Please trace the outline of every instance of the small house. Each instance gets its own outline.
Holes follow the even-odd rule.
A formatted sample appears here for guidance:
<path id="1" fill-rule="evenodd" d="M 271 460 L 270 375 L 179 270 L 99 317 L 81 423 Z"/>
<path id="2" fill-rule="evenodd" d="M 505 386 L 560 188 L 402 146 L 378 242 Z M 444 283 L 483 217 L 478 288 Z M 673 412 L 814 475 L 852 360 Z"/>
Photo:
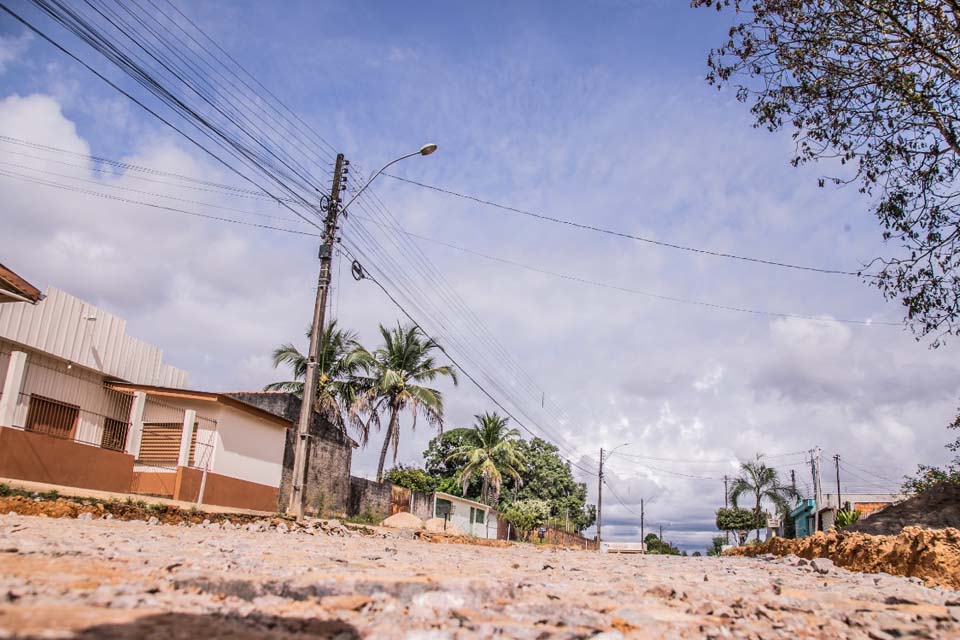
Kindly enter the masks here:
<path id="1" fill-rule="evenodd" d="M 497 512 L 491 507 L 482 503 L 436 491 L 433 495 L 433 506 L 432 511 L 433 517 L 443 519 L 453 524 L 465 533 L 474 537 L 488 539 L 496 539 L 498 529 Z"/>

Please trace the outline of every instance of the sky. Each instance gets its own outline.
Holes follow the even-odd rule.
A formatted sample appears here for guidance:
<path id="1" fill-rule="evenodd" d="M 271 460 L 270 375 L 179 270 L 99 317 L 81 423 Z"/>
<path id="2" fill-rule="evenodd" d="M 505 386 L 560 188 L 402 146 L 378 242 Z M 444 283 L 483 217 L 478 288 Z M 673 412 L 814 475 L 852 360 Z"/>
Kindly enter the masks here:
<path id="1" fill-rule="evenodd" d="M 943 463 L 960 380 L 954 342 L 935 350 L 899 326 L 901 308 L 855 277 L 794 270 L 682 251 L 547 222 L 381 176 L 373 188 L 393 221 L 378 227 L 359 207 L 343 226 L 345 242 L 374 236 L 385 250 L 364 266 L 423 293 L 422 304 L 406 309 L 448 348 L 472 343 L 474 358 L 460 363 L 533 432 L 558 443 L 595 500 L 598 450 L 618 448 L 605 465 L 604 538 L 626 540 L 639 536 L 639 502 L 643 498 L 647 531 L 663 525 L 665 538 L 691 551 L 704 548 L 714 534 L 714 511 L 723 504 L 723 478 L 759 454 L 805 491 L 811 483 L 806 451 L 822 447 L 825 491 L 834 490 L 832 455 L 841 454 L 844 492 L 885 493 L 919 463 Z M 447 3 L 173 2 L 330 145 L 297 135 L 272 142 L 315 156 L 319 173 L 335 148 L 351 160 L 355 185 L 387 161 L 434 141 L 440 150 L 393 166 L 395 175 L 537 213 L 677 244 L 795 264 L 853 271 L 896 248 L 884 245 L 869 199 L 852 188 L 818 188 L 818 177 L 843 171 L 842 167 L 792 167 L 790 134 L 753 129 L 747 106 L 704 82 L 707 52 L 725 36 L 729 17 L 667 0 L 493 3 L 458 7 Z M 282 341 L 305 345 L 318 274 L 316 237 L 219 222 L 9 177 L 16 174 L 175 208 L 315 233 L 276 203 L 178 184 L 127 169 L 93 170 L 81 158 L 0 141 L 1 261 L 42 288 L 53 285 L 128 319 L 128 333 L 163 347 L 167 361 L 190 372 L 190 386 L 207 390 L 251 390 L 287 376 L 271 366 L 270 353 Z M 226 168 L 7 15 L 0 16 L 0 136 L 250 189 Z M 379 342 L 378 324 L 405 322 L 402 312 L 370 281 L 354 281 L 342 254 L 335 270 L 331 314 L 372 348 Z M 444 383 L 447 428 L 471 425 L 474 415 L 497 407 L 463 376 L 459 387 Z M 135 96 L 134 85 L 24 1 L 10 5 Z M 417 465 L 433 429 L 405 420 L 397 462 Z M 370 447 L 354 456 L 355 475 L 374 475 L 381 436 L 375 433 Z M 811 318 L 736 312 L 662 297 Z M 595 286 L 543 272 L 552 272 L 631 290 Z M 432 241 L 401 235 L 396 226 Z"/>

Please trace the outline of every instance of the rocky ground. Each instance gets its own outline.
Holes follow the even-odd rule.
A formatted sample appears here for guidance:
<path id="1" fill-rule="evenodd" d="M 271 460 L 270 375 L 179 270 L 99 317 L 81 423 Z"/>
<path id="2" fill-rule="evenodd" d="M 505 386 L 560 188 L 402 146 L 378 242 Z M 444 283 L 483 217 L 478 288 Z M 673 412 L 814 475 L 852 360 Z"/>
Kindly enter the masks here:
<path id="1" fill-rule="evenodd" d="M 293 531 L 283 524 L 170 525 L 113 519 L 84 514 L 79 519 L 0 515 L 0 637 L 163 638 L 297 638 L 304 637 L 451 638 L 498 637 L 521 638 L 660 638 L 829 638 L 960 637 L 960 593 L 922 586 L 917 579 L 847 572 L 826 561 L 795 558 L 702 558 L 619 556 L 580 551 L 544 550 L 525 545 L 501 548 L 456 544 L 441 545 L 385 532 L 362 536 L 331 522 Z"/>

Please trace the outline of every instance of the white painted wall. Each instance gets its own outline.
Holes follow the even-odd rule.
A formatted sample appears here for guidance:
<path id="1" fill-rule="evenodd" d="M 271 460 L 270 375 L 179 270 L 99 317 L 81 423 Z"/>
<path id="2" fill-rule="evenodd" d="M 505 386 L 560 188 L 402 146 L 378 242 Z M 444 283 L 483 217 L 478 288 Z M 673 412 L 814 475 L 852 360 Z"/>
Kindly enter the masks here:
<path id="1" fill-rule="evenodd" d="M 496 512 L 488 508 L 485 515 L 484 524 L 473 522 L 471 518 L 472 513 L 471 508 L 476 509 L 483 507 L 477 503 L 445 494 L 437 494 L 436 498 L 450 501 L 452 509 L 449 521 L 454 524 L 460 529 L 470 535 L 478 538 L 495 539 L 497 535 L 497 527 Z M 438 513 L 434 504 L 434 514 Z"/>

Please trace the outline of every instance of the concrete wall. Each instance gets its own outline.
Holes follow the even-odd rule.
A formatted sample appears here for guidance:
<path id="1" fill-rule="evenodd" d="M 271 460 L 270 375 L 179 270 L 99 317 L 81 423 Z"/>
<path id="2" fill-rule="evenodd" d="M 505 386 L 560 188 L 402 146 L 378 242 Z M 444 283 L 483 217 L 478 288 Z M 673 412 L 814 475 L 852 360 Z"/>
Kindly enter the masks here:
<path id="1" fill-rule="evenodd" d="M 411 497 L 410 512 L 424 520 L 429 519 L 433 517 L 433 495 L 413 491 Z"/>
<path id="2" fill-rule="evenodd" d="M 206 481 L 203 487 L 203 504 L 225 506 L 271 512 L 276 511 L 278 491 L 277 487 L 250 482 L 223 475 L 208 472 Z M 203 474 L 201 470 L 192 468 L 178 467 L 176 475 L 176 485 L 173 499 L 190 502 L 198 502 Z"/>
<path id="3" fill-rule="evenodd" d="M 308 468 L 305 490 L 305 512 L 312 515 L 357 515 L 349 512 L 351 488 L 350 471 L 352 460 L 353 443 L 343 434 L 317 416 L 312 426 L 308 443 Z M 279 511 L 286 511 L 290 497 L 297 429 L 300 409 L 300 399 L 290 393 L 256 392 L 228 394 L 234 398 L 253 405 L 291 421 L 292 425 L 285 435 L 281 481 L 278 497 Z"/>
<path id="4" fill-rule="evenodd" d="M 375 515 L 380 520 L 384 519 L 390 515 L 390 509 L 392 493 L 390 483 L 378 483 L 374 481 L 351 476 L 349 479 L 350 485 L 349 498 L 346 512 L 348 516 L 356 516 L 370 513 Z"/>
<path id="5" fill-rule="evenodd" d="M 496 513 L 493 509 L 465 499 L 450 495 L 437 493 L 433 494 L 435 513 L 439 513 L 439 509 L 436 509 L 436 500 L 446 500 L 451 503 L 450 522 L 466 533 L 475 537 L 493 539 L 498 538 L 498 525 Z M 477 510 L 484 511 L 484 522 L 479 523 L 475 520 Z"/>
<path id="6" fill-rule="evenodd" d="M 133 457 L 125 453 L 103 449 L 41 434 L 0 426 L 0 477 L 4 477 L 97 490 L 125 493 L 130 491 L 133 468 Z"/>

